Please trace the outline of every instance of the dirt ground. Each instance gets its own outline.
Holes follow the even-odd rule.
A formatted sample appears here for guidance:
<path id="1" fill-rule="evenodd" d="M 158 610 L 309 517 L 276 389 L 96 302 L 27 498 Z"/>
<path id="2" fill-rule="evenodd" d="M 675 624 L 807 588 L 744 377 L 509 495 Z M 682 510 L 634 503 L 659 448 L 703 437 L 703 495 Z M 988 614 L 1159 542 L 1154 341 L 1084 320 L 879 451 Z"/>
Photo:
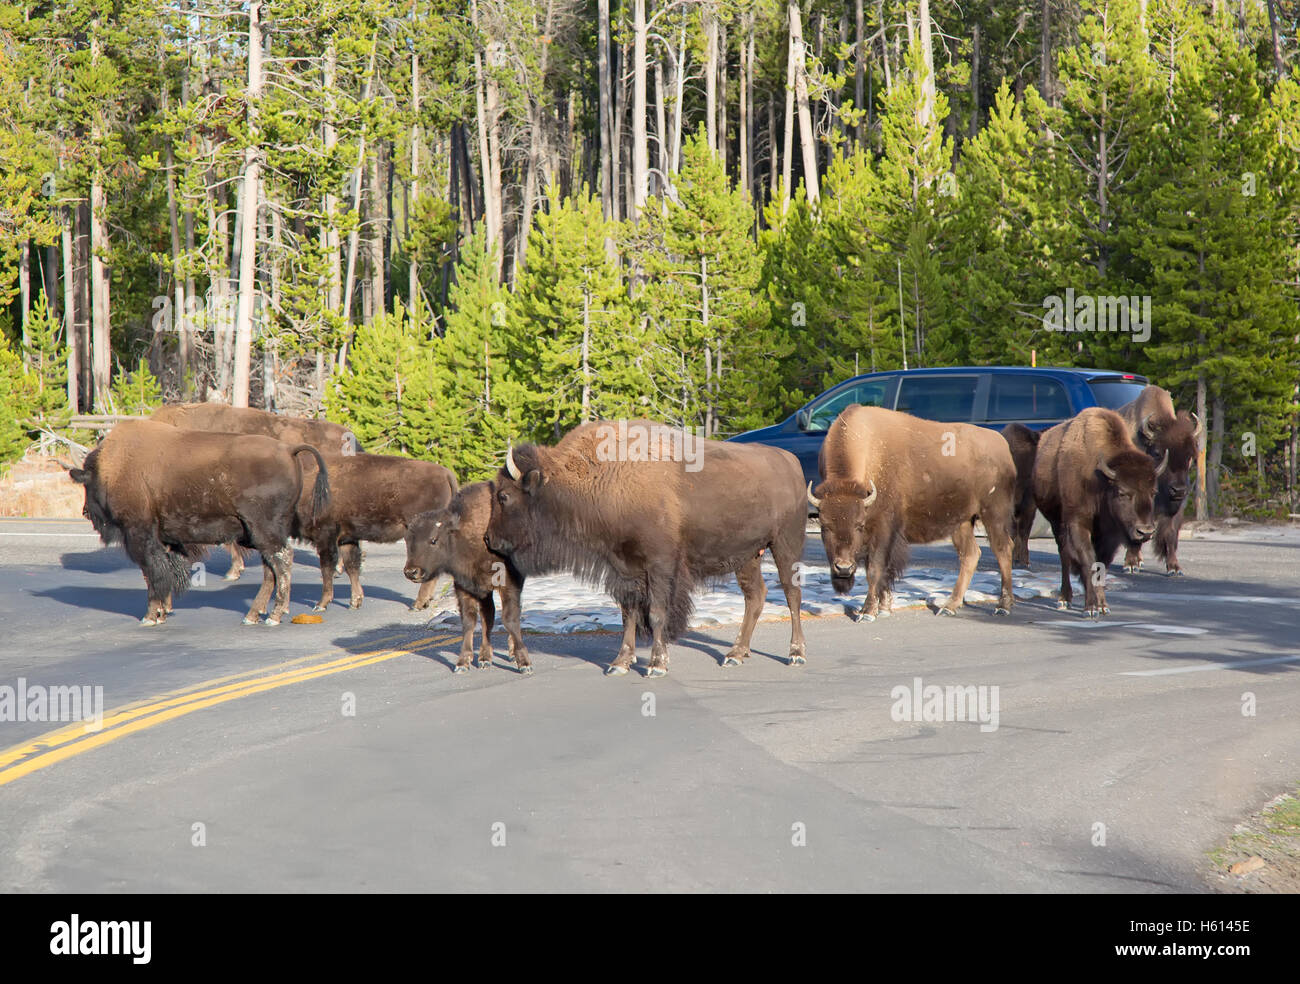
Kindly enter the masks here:
<path id="1" fill-rule="evenodd" d="M 53 518 L 81 518 L 84 500 L 83 490 L 70 480 L 64 467 L 54 458 L 28 452 L 28 456 L 13 465 L 0 479 L 0 517 Z"/>
<path id="2" fill-rule="evenodd" d="M 1235 832 L 1224 845 L 1210 852 L 1207 860 L 1206 881 L 1213 890 L 1231 894 L 1300 894 L 1300 792 L 1278 796 L 1258 813 L 1237 825 Z"/>

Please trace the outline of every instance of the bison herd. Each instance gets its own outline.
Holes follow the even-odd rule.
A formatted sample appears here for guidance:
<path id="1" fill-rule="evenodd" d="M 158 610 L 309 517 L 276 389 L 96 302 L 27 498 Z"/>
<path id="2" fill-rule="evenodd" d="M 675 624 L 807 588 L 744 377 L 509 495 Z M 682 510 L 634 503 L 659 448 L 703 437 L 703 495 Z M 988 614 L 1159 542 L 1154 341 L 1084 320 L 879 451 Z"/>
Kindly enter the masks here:
<path id="1" fill-rule="evenodd" d="M 436 579 L 448 575 L 454 585 L 463 629 L 457 672 L 490 665 L 497 593 L 514 664 L 521 673 L 533 672 L 521 629 L 521 594 L 527 576 L 566 571 L 604 588 L 622 610 L 623 642 L 606 672 L 626 673 L 635 661 L 637 635 L 650 639 L 649 677 L 667 672 L 669 643 L 684 632 L 699 588 L 733 573 L 745 598 L 743 622 L 723 665 L 742 664 L 766 596 L 761 558 L 770 553 L 791 615 L 790 664 L 805 662 L 800 569 L 809 504 L 816 508 L 834 588 L 848 594 L 861 568 L 868 588 L 855 618 L 870 620 L 890 608 L 893 584 L 906 568 L 908 547 L 950 537 L 960 559 L 956 586 L 937 613 L 953 615 L 961 605 L 980 555 L 974 525 L 982 522 L 1002 580 L 996 615 L 1011 613 L 1013 565 L 1028 566 L 1027 540 L 1036 510 L 1049 519 L 1061 557 L 1060 608 L 1072 603 L 1071 573 L 1084 584 L 1086 614 L 1106 614 L 1105 568 L 1124 546 L 1126 571 L 1138 569 L 1142 543 L 1152 540 L 1169 573 L 1179 573 L 1177 543 L 1200 426 L 1194 415 L 1175 412 L 1168 393 L 1152 385 L 1119 412 L 1095 407 L 1040 434 L 1014 423 L 1000 434 L 973 425 L 935 422 L 880 408 L 851 405 L 833 422 L 820 452 L 820 484 L 805 486 L 794 456 L 773 447 L 706 440 L 649 420 L 581 424 L 553 446 L 525 444 L 510 448 L 496 477 L 461 488 L 450 470 L 429 462 L 363 452 L 351 432 L 336 424 L 210 404 L 168 405 L 149 419 L 120 422 L 69 474 L 86 489 L 84 513 L 105 543 L 120 542 L 144 575 L 149 598 L 143 624 L 164 623 L 197 558 L 218 543 L 231 548 L 236 577 L 246 548 L 260 552 L 264 579 L 244 623 L 278 624 L 288 608 L 293 539 L 310 542 L 320 559 L 323 609 L 332 601 L 336 564 L 350 577 L 352 609 L 362 606 L 361 541 L 406 542 L 405 577 L 420 585 L 413 609 L 428 608 Z M 481 645 L 475 658 L 474 634 L 481 621 Z"/>

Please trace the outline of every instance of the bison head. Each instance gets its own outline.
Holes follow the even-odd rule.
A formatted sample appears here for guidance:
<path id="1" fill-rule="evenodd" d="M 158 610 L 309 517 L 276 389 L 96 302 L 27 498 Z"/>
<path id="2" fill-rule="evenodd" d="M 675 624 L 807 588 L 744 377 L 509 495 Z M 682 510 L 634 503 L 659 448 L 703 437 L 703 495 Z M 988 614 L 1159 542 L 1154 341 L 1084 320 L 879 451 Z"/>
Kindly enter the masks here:
<path id="1" fill-rule="evenodd" d="M 523 445 L 509 450 L 505 465 L 491 484 L 491 512 L 484 538 L 486 546 L 493 552 L 514 557 L 521 570 L 527 565 L 527 555 L 537 542 L 538 518 L 538 494 L 546 480 L 539 450 L 535 445 Z"/>
<path id="2" fill-rule="evenodd" d="M 1146 455 L 1137 451 L 1123 451 L 1108 458 L 1103 457 L 1098 460 L 1097 471 L 1103 482 L 1104 509 L 1122 529 L 1130 542 L 1141 543 L 1149 540 L 1155 531 L 1154 500 L 1158 478 L 1168 469 L 1168 455 L 1157 465 Z"/>
<path id="3" fill-rule="evenodd" d="M 1144 420 L 1139 432 L 1142 446 L 1156 461 L 1167 455 L 1167 467 L 1159 482 L 1159 494 L 1167 499 L 1175 512 L 1180 508 L 1188 495 L 1190 468 L 1197 455 L 1198 440 L 1202 431 L 1202 424 L 1196 416 L 1180 410 L 1174 418 L 1158 422 L 1150 419 Z"/>
<path id="4" fill-rule="evenodd" d="M 106 491 L 98 475 L 98 448 L 86 456 L 82 467 L 69 469 L 69 478 L 84 487 L 85 500 L 83 507 L 83 516 L 88 519 L 105 544 L 109 544 L 121 539 L 122 530 L 113 518 L 108 504 Z"/>
<path id="5" fill-rule="evenodd" d="M 416 516 L 408 525 L 405 541 L 407 552 L 404 574 L 409 580 L 419 583 L 430 581 L 451 569 L 453 558 L 455 537 L 460 528 L 461 514 L 453 505 L 440 510 L 424 512 Z"/>
<path id="6" fill-rule="evenodd" d="M 846 594 L 852 589 L 858 564 L 866 561 L 869 548 L 866 535 L 871 508 L 877 497 L 876 483 L 871 482 L 869 488 L 856 481 L 830 480 L 821 483 L 815 495 L 810 482 L 808 489 L 808 501 L 819 510 L 821 535 L 831 570 L 832 584 L 837 593 Z"/>

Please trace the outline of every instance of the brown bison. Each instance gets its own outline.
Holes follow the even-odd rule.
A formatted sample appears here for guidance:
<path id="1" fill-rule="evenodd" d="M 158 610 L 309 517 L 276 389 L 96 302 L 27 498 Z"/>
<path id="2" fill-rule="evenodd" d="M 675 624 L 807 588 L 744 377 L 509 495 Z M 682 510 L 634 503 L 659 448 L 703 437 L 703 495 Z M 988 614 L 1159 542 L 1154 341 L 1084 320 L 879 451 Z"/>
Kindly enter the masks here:
<path id="1" fill-rule="evenodd" d="M 484 540 L 491 511 L 492 488 L 486 481 L 464 487 L 444 509 L 421 513 L 409 524 L 406 536 L 407 558 L 404 574 L 409 580 L 422 584 L 421 594 L 440 574 L 450 574 L 454 582 L 463 632 L 462 646 L 454 672 L 467 672 L 473 653 L 473 638 L 477 620 L 482 619 L 482 641 L 476 665 L 484 669 L 492 664 L 491 632 L 494 621 L 493 589 L 500 592 L 503 622 L 509 637 L 509 652 L 519 672 L 530 675 L 533 671 L 520 626 L 522 588 L 525 580 L 507 557 L 489 551 Z"/>
<path id="2" fill-rule="evenodd" d="M 1130 440 L 1124 420 L 1115 411 L 1094 407 L 1083 410 L 1075 418 L 1053 427 L 1042 435 L 1033 474 L 1033 489 L 1038 508 L 1051 523 L 1061 560 L 1061 585 L 1057 607 L 1068 608 L 1072 600 L 1071 573 L 1077 574 L 1085 587 L 1085 609 L 1091 617 L 1108 613 L 1104 586 L 1105 570 L 1120 546 L 1144 543 L 1155 530 L 1153 503 L 1158 477 L 1165 472 L 1167 461 L 1157 465 Z"/>
<path id="3" fill-rule="evenodd" d="M 203 402 L 184 404 L 169 404 L 159 408 L 150 419 L 186 429 L 267 436 L 294 445 L 309 444 L 321 451 L 350 455 L 361 450 L 353 432 L 341 425 L 325 420 L 293 417 L 253 408 L 235 407 L 220 403 Z M 232 581 L 240 578 L 245 566 L 243 554 L 236 544 L 224 544 L 231 554 L 231 565 L 224 578 Z"/>
<path id="4" fill-rule="evenodd" d="M 131 559 L 142 568 L 148 591 L 148 607 L 142 623 L 150 626 L 166 620 L 173 595 L 188 587 L 190 562 L 202 555 L 207 544 L 231 541 L 261 552 L 264 581 L 244 622 L 254 625 L 275 590 L 275 604 L 266 621 L 277 625 L 288 608 L 292 555 L 288 540 L 297 533 L 298 504 L 305 487 L 299 455 L 308 452 L 318 466 L 310 495 L 311 512 L 324 512 L 329 506 L 330 493 L 327 468 L 318 451 L 310 445 L 291 446 L 267 437 L 183 430 L 150 420 L 120 422 L 70 475 L 85 488 L 84 513 L 106 544 L 121 541 Z"/>
<path id="5" fill-rule="evenodd" d="M 855 618 L 873 620 L 883 604 L 888 611 L 894 580 L 906 567 L 909 544 L 923 544 L 950 536 L 961 560 L 954 592 L 935 614 L 957 614 L 981 553 L 973 531 L 976 520 L 982 520 L 1001 573 L 1001 589 L 996 614 L 1008 615 L 1013 603 L 1011 572 L 1013 501 L 1017 473 L 1006 441 L 996 433 L 969 424 L 933 422 L 890 410 L 853 404 L 844 410 L 828 430 L 820 458 L 821 484 L 807 490 L 809 502 L 819 509 L 822 536 L 835 590 L 843 595 L 852 589 L 859 564 L 864 565 L 868 594 Z"/>
<path id="6" fill-rule="evenodd" d="M 806 516 L 800 466 L 792 454 L 775 448 L 710 441 L 650 420 L 581 424 L 551 448 L 528 444 L 513 448 L 495 480 L 486 542 L 491 550 L 508 556 L 524 575 L 567 570 L 589 581 L 600 582 L 622 609 L 623 642 L 607 673 L 626 673 L 634 661 L 637 629 L 653 636 L 648 676 L 662 676 L 668 668 L 667 643 L 684 632 L 693 606 L 692 593 L 705 581 L 734 572 L 746 600 L 741 631 L 722 665 L 738 665 L 750 655 L 750 640 L 767 593 L 760 566 L 763 550 L 771 550 L 792 619 L 790 663 L 805 663 L 805 643 L 800 618 L 801 592 L 795 569 L 803 548 Z"/>
<path id="7" fill-rule="evenodd" d="M 1001 431 L 1010 449 L 1016 470 L 1016 480 L 1014 500 L 1013 567 L 1028 570 L 1030 566 L 1028 542 L 1037 510 L 1033 495 L 1032 474 L 1041 434 L 1019 423 L 1011 423 Z"/>
<path id="8" fill-rule="evenodd" d="M 331 498 L 329 508 L 317 511 L 305 493 L 299 505 L 298 537 L 310 541 L 321 559 L 322 596 L 315 610 L 324 611 L 333 600 L 335 565 L 340 559 L 351 584 L 350 608 L 360 609 L 364 596 L 360 578 L 362 540 L 385 543 L 401 541 L 407 535 L 409 523 L 420 513 L 446 507 L 459 488 L 452 471 L 434 462 L 391 456 L 361 453 L 350 455 L 324 454 L 330 480 Z M 412 608 L 427 608 L 436 582 L 423 584 Z"/>
<path id="9" fill-rule="evenodd" d="M 1170 393 L 1153 385 L 1144 388 L 1136 399 L 1117 411 L 1127 424 L 1130 438 L 1138 448 L 1145 451 L 1157 462 L 1167 455 L 1168 465 L 1158 484 L 1155 502 L 1156 530 L 1152 540 L 1156 555 L 1165 561 L 1167 575 L 1183 574 L 1177 558 L 1177 549 L 1189 487 L 1190 468 L 1196 458 L 1202 426 L 1196 415 L 1183 411 L 1175 413 Z M 1130 545 L 1126 551 L 1125 570 L 1134 573 L 1141 568 L 1141 545 Z"/>

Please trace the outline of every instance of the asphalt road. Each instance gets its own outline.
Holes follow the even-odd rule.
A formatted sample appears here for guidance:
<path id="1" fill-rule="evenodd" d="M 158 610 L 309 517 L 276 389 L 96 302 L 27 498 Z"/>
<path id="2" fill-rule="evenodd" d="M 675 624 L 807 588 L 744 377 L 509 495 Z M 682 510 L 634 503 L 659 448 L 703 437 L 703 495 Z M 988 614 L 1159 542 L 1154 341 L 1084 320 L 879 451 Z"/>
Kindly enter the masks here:
<path id="1" fill-rule="evenodd" d="M 500 629 L 494 668 L 452 675 L 458 640 L 429 631 L 401 574 L 401 545 L 367 547 L 365 608 L 355 613 L 336 603 L 321 624 L 246 627 L 239 623 L 256 588 L 255 569 L 236 585 L 220 581 L 226 558 L 216 553 L 207 585 L 190 590 L 166 626 L 142 628 L 143 579 L 118 549 L 103 549 L 83 522 L 0 521 L 0 685 L 103 687 L 103 729 L 38 721 L 0 720 L 0 807 L 0 891 L 783 890 L 1142 892 L 1201 891 L 1204 856 L 1243 817 L 1300 780 L 1300 530 L 1261 528 L 1186 541 L 1179 556 L 1190 577 L 1122 576 L 1105 620 L 1058 612 L 1046 601 L 1021 603 L 1007 620 L 974 605 L 952 620 L 913 610 L 863 625 L 838 615 L 807 621 L 808 665 L 787 667 L 788 623 L 761 623 L 748 666 L 720 667 L 735 627 L 692 633 L 673 646 L 666 679 L 603 676 L 618 639 L 607 634 L 529 637 L 536 675 L 519 677 L 506 661 Z M 923 687 L 975 686 L 997 704 L 997 721 L 899 720 L 919 677 Z M 299 550 L 291 614 L 305 613 L 320 589 L 309 555 Z M 953 567 L 951 547 L 917 548 L 916 564 Z M 1056 569 L 1049 541 L 1034 542 L 1035 569 Z M 810 537 L 807 558 L 824 560 L 819 541 Z"/>

